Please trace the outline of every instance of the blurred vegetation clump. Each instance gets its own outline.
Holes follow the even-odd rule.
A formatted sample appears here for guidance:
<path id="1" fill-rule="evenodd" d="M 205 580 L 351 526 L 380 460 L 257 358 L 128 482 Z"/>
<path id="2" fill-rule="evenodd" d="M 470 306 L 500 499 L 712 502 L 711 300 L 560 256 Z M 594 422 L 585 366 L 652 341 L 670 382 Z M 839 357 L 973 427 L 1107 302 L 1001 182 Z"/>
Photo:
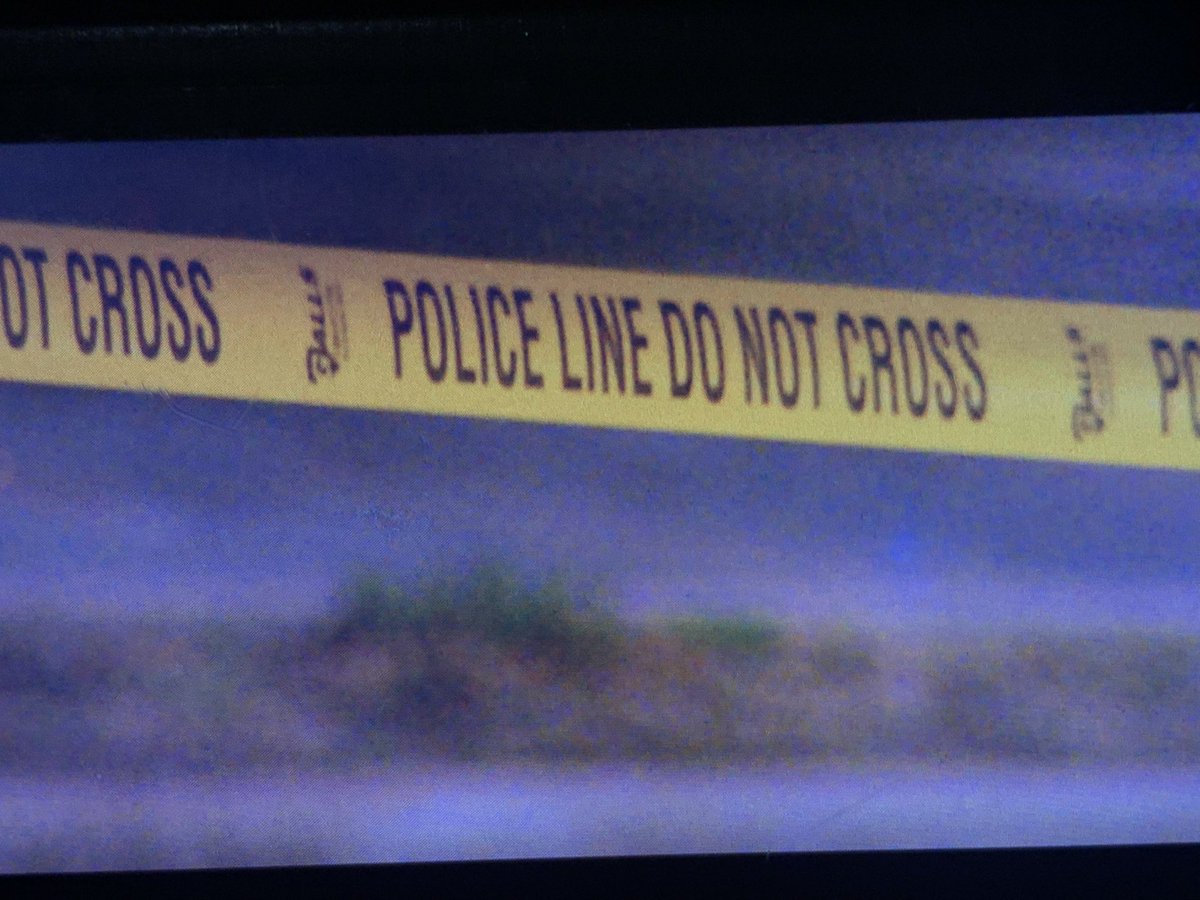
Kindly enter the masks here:
<path id="1" fill-rule="evenodd" d="M 1135 632 L 888 638 L 846 628 L 813 632 L 748 615 L 651 620 L 622 618 L 588 591 L 572 590 L 564 579 L 526 577 L 517 566 L 483 565 L 466 571 L 405 580 L 368 572 L 346 581 L 325 613 L 305 621 L 69 622 L 43 618 L 0 618 L 0 771 L 51 767 L 71 771 L 213 771 L 257 766 L 340 767 L 374 761 L 442 758 L 704 762 L 849 761 L 871 758 L 1049 762 L 1200 762 L 1200 640 L 1176 634 Z"/>
<path id="2" fill-rule="evenodd" d="M 873 741 L 880 730 L 878 665 L 872 646 L 847 631 L 808 641 L 772 622 L 750 617 L 691 617 L 653 622 L 623 620 L 589 596 L 573 594 L 560 578 L 537 582 L 521 578 L 513 568 L 491 565 L 467 572 L 406 583 L 370 572 L 351 580 L 336 594 L 334 607 L 315 629 L 311 657 L 304 665 L 315 696 L 327 698 L 329 712 L 352 724 L 382 755 L 433 748 L 456 755 L 539 755 L 556 758 L 661 758 L 681 759 L 779 758 L 853 750 L 854 742 Z"/>
<path id="3" fill-rule="evenodd" d="M 463 756 L 531 750 L 537 746 L 589 744 L 579 737 L 594 719 L 594 703 L 588 702 L 627 654 L 630 628 L 593 598 L 573 596 L 561 578 L 535 582 L 502 565 L 484 565 L 462 574 L 445 575 L 406 583 L 371 572 L 350 580 L 335 596 L 335 606 L 314 629 L 309 657 L 296 661 L 334 717 L 351 724 L 379 756 L 432 750 Z"/>
<path id="4" fill-rule="evenodd" d="M 1121 759 L 1168 760 L 1200 756 L 1200 642 L 1187 636 L 1133 632 L 1086 635 L 1027 635 L 949 648 L 930 656 L 926 669 L 933 708 L 931 726 L 936 729 L 943 744 L 956 751 L 994 756 L 1048 759 Z"/>
<path id="5" fill-rule="evenodd" d="M 537 585 L 521 579 L 513 569 L 499 565 L 486 565 L 460 576 L 440 576 L 409 587 L 376 573 L 363 574 L 349 582 L 337 595 L 337 607 L 323 627 L 332 642 L 392 639 L 405 634 L 422 640 L 455 634 L 475 636 L 490 643 L 569 666 L 598 665 L 615 659 L 626 633 L 618 618 L 595 602 L 575 600 L 561 579 L 551 579 Z"/>
<path id="6" fill-rule="evenodd" d="M 725 617 L 721 618 L 689 617 L 668 623 L 669 631 L 695 648 L 743 658 L 766 658 L 779 651 L 784 643 L 784 631 L 778 624 L 758 619 Z"/>

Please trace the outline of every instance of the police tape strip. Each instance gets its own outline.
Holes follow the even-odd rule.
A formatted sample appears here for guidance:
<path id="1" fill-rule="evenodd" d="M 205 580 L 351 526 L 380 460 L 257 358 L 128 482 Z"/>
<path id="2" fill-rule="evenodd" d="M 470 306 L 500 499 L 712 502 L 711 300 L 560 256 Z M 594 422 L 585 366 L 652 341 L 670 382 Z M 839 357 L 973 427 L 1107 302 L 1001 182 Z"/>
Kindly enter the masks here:
<path id="1" fill-rule="evenodd" d="M 1200 313 L 1194 312 L 526 264 L 0 222 L 0 380 L 47 384 L 856 446 L 1200 470 Z"/>

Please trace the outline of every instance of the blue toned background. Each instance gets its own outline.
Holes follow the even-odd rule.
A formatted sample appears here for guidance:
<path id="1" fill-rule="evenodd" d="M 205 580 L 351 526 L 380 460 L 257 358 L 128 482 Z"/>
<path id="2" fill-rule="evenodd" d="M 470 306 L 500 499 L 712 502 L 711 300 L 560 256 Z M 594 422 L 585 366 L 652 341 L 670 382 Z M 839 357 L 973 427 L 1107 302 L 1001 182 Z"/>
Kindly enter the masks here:
<path id="1" fill-rule="evenodd" d="M 172 616 L 196 611 L 271 618 L 319 610 L 337 582 L 361 565 L 421 572 L 497 555 L 601 587 L 633 613 L 749 608 L 805 623 L 841 622 L 883 628 L 1130 625 L 1200 631 L 1195 591 L 1200 533 L 1195 475 L 334 411 L 5 385 L 0 400 L 0 599 L 7 607 L 65 605 L 95 615 Z M 692 132 L 0 147 L 0 218 L 511 259 L 1200 309 L 1200 116 Z"/>

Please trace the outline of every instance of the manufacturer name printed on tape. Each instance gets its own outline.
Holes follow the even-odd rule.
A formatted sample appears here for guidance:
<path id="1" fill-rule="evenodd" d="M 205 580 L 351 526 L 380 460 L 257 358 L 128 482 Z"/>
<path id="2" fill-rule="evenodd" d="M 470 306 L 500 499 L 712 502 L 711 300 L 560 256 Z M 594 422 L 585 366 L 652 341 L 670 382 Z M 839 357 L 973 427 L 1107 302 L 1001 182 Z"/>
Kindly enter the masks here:
<path id="1" fill-rule="evenodd" d="M 0 379 L 15 381 L 567 424 L 672 431 L 775 440 L 1200 470 L 1200 312 L 663 274 L 387 253 L 0 222 Z"/>

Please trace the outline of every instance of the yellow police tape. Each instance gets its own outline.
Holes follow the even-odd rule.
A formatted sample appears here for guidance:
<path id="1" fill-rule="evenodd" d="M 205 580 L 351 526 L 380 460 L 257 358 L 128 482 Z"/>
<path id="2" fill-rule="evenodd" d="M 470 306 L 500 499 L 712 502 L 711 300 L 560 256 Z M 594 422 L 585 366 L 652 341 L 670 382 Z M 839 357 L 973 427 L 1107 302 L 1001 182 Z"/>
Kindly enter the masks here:
<path id="1" fill-rule="evenodd" d="M 1200 470 L 1200 313 L 1194 312 L 526 264 L 0 222 L 0 380 L 125 390 L 899 449 Z"/>

